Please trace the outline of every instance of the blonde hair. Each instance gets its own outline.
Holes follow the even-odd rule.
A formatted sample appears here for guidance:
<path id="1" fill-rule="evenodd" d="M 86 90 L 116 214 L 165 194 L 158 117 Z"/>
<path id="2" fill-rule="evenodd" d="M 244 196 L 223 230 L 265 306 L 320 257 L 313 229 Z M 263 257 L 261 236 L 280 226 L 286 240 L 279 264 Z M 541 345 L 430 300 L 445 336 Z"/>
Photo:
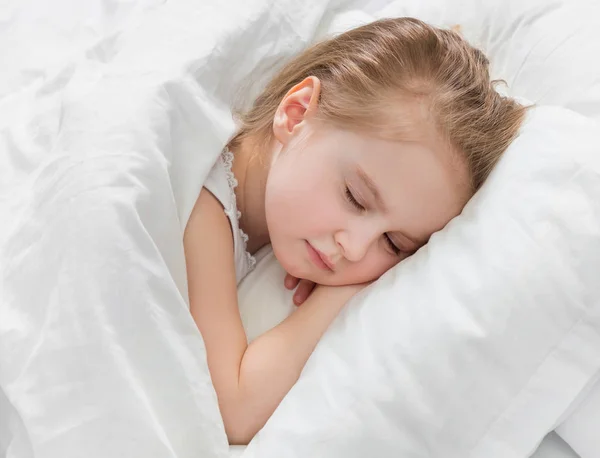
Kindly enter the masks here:
<path id="1" fill-rule="evenodd" d="M 426 107 L 427 117 L 433 122 L 433 126 L 465 160 L 469 170 L 472 191 L 476 191 L 483 183 L 505 150 L 518 133 L 526 108 L 497 92 L 489 75 L 489 62 L 482 52 L 468 44 L 457 32 L 436 28 L 416 19 L 407 17 L 375 21 L 314 45 L 298 55 L 285 65 L 267 85 L 247 112 L 238 113 L 240 128 L 229 144 L 235 146 L 247 138 L 255 138 L 267 145 L 274 138 L 272 128 L 273 118 L 279 103 L 291 88 L 309 76 L 316 76 L 322 82 L 317 115 L 323 122 L 347 129 L 352 129 L 391 139 L 406 139 L 420 122 L 402 111 L 410 101 L 417 101 Z"/>

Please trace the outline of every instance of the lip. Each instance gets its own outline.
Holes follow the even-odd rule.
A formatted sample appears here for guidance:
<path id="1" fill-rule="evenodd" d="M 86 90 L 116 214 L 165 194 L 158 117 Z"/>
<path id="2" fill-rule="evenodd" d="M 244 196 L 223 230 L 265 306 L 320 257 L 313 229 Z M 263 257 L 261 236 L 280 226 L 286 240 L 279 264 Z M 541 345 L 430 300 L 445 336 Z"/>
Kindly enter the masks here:
<path id="1" fill-rule="evenodd" d="M 306 241 L 307 250 L 310 258 L 313 263 L 318 267 L 323 270 L 334 271 L 334 266 L 325 254 L 320 251 L 312 246 L 310 242 Z"/>

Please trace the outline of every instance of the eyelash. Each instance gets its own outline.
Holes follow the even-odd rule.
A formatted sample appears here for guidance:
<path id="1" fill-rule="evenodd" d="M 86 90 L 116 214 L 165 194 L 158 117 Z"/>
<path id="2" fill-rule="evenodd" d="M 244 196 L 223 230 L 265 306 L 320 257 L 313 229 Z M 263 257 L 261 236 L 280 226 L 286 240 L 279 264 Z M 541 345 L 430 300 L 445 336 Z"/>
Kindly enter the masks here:
<path id="1" fill-rule="evenodd" d="M 351 205 L 359 211 L 362 212 L 366 210 L 365 207 L 358 202 L 350 190 L 348 186 L 345 186 L 345 192 L 346 198 Z M 386 243 L 395 255 L 399 255 L 402 251 L 397 246 L 396 247 L 388 235 L 384 233 L 384 238 Z"/>
<path id="2" fill-rule="evenodd" d="M 348 186 L 346 186 L 345 191 L 346 197 L 349 202 L 358 210 L 361 212 L 365 211 L 365 207 L 358 202 L 350 190 Z"/>
<path id="3" fill-rule="evenodd" d="M 384 236 L 386 242 L 395 255 L 398 255 L 403 251 L 396 247 L 390 238 L 386 233 Z"/>

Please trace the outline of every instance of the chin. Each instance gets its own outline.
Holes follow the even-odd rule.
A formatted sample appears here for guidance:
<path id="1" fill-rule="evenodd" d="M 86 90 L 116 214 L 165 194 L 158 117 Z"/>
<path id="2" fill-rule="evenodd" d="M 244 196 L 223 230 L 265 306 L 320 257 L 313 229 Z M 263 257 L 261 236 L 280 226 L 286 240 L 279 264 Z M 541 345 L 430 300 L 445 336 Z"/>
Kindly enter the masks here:
<path id="1" fill-rule="evenodd" d="M 275 257 L 284 270 L 289 274 L 298 278 L 305 278 L 301 275 L 304 273 L 300 267 L 297 263 L 290 262 L 290 257 L 285 255 L 285 253 L 279 248 L 278 244 L 272 242 L 272 247 L 273 253 Z"/>
<path id="2" fill-rule="evenodd" d="M 304 279 L 323 285 L 333 285 L 331 279 L 327 279 L 325 275 L 319 275 L 319 272 L 316 272 L 316 268 L 311 269 L 303 258 L 294 255 L 288 250 L 284 250 L 276 244 L 272 243 L 273 254 L 286 273 L 287 273 L 297 278 Z"/>

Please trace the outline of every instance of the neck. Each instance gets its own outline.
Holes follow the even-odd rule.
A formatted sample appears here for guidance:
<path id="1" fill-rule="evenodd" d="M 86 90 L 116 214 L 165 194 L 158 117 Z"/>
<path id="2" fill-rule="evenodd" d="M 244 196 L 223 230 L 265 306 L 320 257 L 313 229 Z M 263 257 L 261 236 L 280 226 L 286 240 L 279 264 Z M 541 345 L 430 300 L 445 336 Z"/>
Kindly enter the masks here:
<path id="1" fill-rule="evenodd" d="M 256 253 L 259 249 L 270 242 L 265 211 L 265 195 L 266 183 L 270 165 L 270 155 L 258 149 L 257 143 L 248 139 L 231 148 L 234 158 L 232 170 L 238 182 L 238 186 L 235 190 L 238 208 L 241 213 L 240 227 L 248 236 L 247 250 L 252 254 Z"/>

